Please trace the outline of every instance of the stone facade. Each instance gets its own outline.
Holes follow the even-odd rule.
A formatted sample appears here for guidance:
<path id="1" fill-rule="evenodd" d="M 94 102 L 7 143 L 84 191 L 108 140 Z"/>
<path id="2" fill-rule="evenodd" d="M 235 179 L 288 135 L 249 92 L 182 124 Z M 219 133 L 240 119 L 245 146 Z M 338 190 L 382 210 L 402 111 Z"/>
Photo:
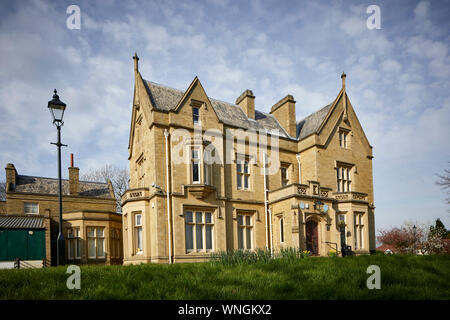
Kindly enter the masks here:
<path id="1" fill-rule="evenodd" d="M 129 143 L 130 189 L 122 196 L 124 254 L 124 264 L 205 261 L 212 251 L 265 248 L 277 251 L 284 247 L 298 247 L 318 255 L 327 255 L 330 250 L 341 251 L 341 230 L 346 242 L 356 254 L 368 253 L 375 248 L 372 167 L 372 150 L 345 91 L 345 74 L 342 75 L 342 88 L 333 102 L 298 122 L 295 118 L 295 99 L 289 94 L 272 107 L 269 115 L 255 109 L 255 98 L 252 91 L 247 90 L 232 104 L 209 98 L 197 76 L 184 92 L 144 80 L 138 71 L 138 58 L 135 54 L 135 85 Z M 209 164 L 206 156 L 216 156 L 225 161 Z M 265 140 L 259 137 L 256 144 L 252 134 L 256 132 L 268 134 Z M 261 145 L 267 148 L 266 172 L 261 150 Z M 339 226 L 340 218 L 345 224 L 345 231 Z M 227 140 L 228 134 L 233 131 L 235 136 Z M 227 149 L 230 154 L 231 161 L 227 161 Z"/>
<path id="2" fill-rule="evenodd" d="M 69 169 L 69 180 L 62 180 L 63 223 L 63 231 L 66 242 L 66 262 L 78 264 L 122 264 L 122 220 L 121 215 L 116 213 L 116 203 L 111 183 L 103 183 L 79 181 L 79 169 L 72 165 Z M 6 192 L 5 213 L 9 215 L 22 215 L 29 216 L 40 215 L 46 217 L 45 231 L 46 235 L 46 260 L 53 265 L 56 263 L 56 240 L 58 233 L 59 220 L 58 189 L 58 179 L 19 175 L 14 165 L 10 163 L 6 167 Z M 89 240 L 88 233 L 91 229 L 100 232 Z M 91 250 L 87 249 L 91 243 Z M 91 253 L 96 252 L 96 257 Z"/>

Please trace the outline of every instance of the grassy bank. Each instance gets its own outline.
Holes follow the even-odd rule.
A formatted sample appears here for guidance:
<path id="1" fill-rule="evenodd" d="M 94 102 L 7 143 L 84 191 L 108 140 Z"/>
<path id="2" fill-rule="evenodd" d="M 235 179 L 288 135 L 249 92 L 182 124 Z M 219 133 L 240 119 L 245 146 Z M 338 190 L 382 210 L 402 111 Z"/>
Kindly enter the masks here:
<path id="1" fill-rule="evenodd" d="M 68 276 L 64 267 L 27 270 L 0 270 L 0 299 L 450 299 L 450 255 L 442 256 L 373 255 L 341 258 L 325 258 L 281 259 L 251 263 L 241 263 L 227 264 L 210 262 L 193 264 L 122 266 L 86 266 L 81 268 L 81 290 L 67 290 L 66 283 Z M 369 265 L 378 265 L 381 270 L 381 290 L 367 290 L 366 282 L 369 275 L 365 271 Z"/>

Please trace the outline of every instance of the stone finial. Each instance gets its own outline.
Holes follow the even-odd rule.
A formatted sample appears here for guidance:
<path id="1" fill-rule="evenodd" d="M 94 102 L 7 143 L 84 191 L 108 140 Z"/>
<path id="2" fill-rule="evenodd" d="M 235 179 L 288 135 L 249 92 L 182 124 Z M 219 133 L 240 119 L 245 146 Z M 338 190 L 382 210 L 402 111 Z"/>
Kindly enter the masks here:
<path id="1" fill-rule="evenodd" d="M 136 51 L 133 57 L 134 63 L 134 68 L 135 72 L 138 72 L 138 66 L 139 56 L 138 58 Z"/>
<path id="2" fill-rule="evenodd" d="M 346 75 L 344 71 L 341 76 L 342 82 L 342 88 L 345 88 Z"/>

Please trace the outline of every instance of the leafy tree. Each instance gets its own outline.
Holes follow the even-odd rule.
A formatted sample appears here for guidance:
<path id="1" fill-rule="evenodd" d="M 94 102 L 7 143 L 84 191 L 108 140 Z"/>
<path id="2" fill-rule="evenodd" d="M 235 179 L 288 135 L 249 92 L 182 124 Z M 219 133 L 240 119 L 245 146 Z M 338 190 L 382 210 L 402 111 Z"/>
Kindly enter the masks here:
<path id="1" fill-rule="evenodd" d="M 436 219 L 435 226 L 430 226 L 430 235 L 435 235 L 440 238 L 445 239 L 449 239 L 450 237 L 450 231 L 446 229 L 444 225 L 440 219 Z"/>
<path id="2" fill-rule="evenodd" d="M 88 181 L 106 182 L 111 181 L 113 187 L 116 200 L 116 204 L 117 212 L 122 212 L 121 207 L 121 197 L 125 192 L 128 188 L 129 184 L 129 171 L 125 168 L 120 168 L 109 164 L 107 164 L 99 168 L 90 170 L 86 173 L 81 176 L 81 180 Z"/>

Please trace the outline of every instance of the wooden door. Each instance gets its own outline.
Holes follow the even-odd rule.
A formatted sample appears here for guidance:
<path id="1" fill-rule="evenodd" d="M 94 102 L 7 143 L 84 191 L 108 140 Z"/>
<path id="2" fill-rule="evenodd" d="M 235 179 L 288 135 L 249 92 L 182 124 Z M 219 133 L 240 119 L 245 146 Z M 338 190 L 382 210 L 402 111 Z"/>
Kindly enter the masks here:
<path id="1" fill-rule="evenodd" d="M 318 226 L 317 222 L 313 221 L 310 221 L 306 222 L 306 247 L 311 253 L 316 255 L 319 253 L 318 246 Z"/>

